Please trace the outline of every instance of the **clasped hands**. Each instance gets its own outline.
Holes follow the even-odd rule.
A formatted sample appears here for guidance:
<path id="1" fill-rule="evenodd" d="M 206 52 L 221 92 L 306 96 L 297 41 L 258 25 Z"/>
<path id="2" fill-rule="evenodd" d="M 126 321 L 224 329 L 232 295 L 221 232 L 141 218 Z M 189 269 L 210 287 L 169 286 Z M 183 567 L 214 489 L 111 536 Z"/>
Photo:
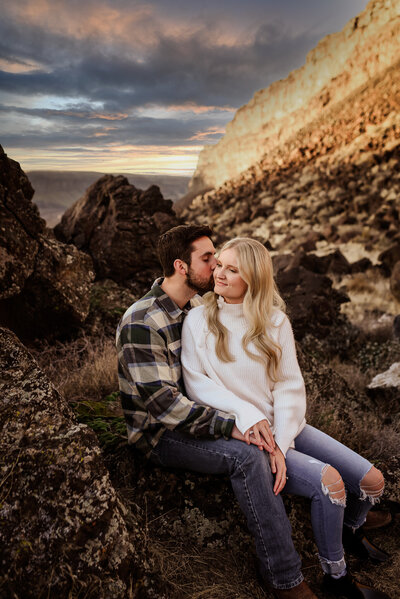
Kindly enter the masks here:
<path id="1" fill-rule="evenodd" d="M 268 421 L 264 419 L 250 427 L 243 435 L 239 430 L 235 424 L 232 431 L 232 437 L 245 442 L 249 445 L 252 444 L 257 445 L 261 451 L 265 450 L 269 452 L 269 456 L 271 468 L 271 472 L 275 475 L 275 481 L 273 491 L 276 496 L 283 489 L 286 483 L 286 464 L 284 455 L 276 443 L 272 434 Z"/>

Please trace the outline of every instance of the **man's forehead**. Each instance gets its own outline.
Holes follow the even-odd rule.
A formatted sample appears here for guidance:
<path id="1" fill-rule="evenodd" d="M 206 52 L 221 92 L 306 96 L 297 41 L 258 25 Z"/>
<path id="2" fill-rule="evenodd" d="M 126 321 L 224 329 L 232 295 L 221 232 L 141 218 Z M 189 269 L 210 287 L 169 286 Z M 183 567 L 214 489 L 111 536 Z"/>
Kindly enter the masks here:
<path id="1" fill-rule="evenodd" d="M 205 236 L 195 240 L 192 244 L 193 249 L 192 253 L 197 253 L 195 254 L 201 255 L 207 253 L 209 253 L 214 254 L 216 250 L 210 238 L 209 238 Z"/>

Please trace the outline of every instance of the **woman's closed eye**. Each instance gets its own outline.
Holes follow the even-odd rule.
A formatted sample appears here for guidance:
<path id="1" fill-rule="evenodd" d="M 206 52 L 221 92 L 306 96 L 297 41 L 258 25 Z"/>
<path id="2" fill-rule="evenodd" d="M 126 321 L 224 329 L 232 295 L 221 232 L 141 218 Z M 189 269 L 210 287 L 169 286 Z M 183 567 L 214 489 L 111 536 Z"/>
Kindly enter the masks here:
<path id="1" fill-rule="evenodd" d="M 238 272 L 238 270 L 232 267 L 228 267 L 228 270 L 234 274 L 237 274 Z M 222 264 L 217 262 L 216 267 L 217 268 L 222 268 Z"/>

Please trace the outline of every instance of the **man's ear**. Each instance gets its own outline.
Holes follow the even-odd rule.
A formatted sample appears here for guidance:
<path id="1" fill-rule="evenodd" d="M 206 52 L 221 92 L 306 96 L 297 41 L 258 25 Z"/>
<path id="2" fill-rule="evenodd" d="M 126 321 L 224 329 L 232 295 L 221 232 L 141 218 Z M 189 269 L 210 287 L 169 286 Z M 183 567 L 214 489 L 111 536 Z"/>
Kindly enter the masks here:
<path id="1" fill-rule="evenodd" d="M 176 272 L 177 272 L 183 276 L 187 276 L 186 275 L 188 272 L 188 264 L 180 259 L 176 259 L 174 262 L 175 273 Z"/>

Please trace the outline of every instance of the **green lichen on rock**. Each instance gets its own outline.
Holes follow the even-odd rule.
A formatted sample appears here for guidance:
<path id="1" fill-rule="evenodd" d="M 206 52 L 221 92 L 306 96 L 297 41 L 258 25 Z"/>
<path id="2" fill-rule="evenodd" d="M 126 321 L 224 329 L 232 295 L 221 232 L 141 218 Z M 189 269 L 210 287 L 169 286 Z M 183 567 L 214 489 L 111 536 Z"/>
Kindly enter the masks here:
<path id="1" fill-rule="evenodd" d="M 77 421 L 70 408 L 39 369 L 32 357 L 13 334 L 5 329 L 0 329 L 0 559 L 1 566 L 0 593 L 3 598 L 80 597 L 112 598 L 144 597 L 152 585 L 149 561 L 140 527 L 131 513 L 127 519 L 127 512 L 110 480 L 96 437 L 89 427 Z"/>

